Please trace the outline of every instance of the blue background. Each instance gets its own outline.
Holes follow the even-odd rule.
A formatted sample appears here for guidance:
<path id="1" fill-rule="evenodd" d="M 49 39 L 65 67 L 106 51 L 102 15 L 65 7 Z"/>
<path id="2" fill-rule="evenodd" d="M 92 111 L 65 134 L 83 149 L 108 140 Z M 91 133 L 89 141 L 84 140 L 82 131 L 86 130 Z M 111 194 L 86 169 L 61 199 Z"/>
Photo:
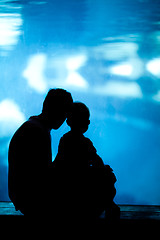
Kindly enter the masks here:
<path id="1" fill-rule="evenodd" d="M 116 202 L 123 204 L 160 204 L 160 120 L 160 1 L 155 0 L 53 0 L 31 1 L 27 0 L 17 1 L 8 1 L 0 0 L 0 7 L 0 201 L 8 200 L 7 180 L 8 162 L 7 157 L 9 141 L 17 128 L 32 115 L 40 114 L 44 98 L 49 88 L 60 87 L 67 89 L 72 93 L 74 100 L 82 101 L 90 108 L 91 116 L 91 124 L 85 135 L 91 139 L 104 162 L 113 168 L 118 180 L 116 184 L 117 191 Z M 69 129 L 65 122 L 60 129 L 52 132 L 52 140 L 53 160 L 56 153 L 59 139 Z"/>

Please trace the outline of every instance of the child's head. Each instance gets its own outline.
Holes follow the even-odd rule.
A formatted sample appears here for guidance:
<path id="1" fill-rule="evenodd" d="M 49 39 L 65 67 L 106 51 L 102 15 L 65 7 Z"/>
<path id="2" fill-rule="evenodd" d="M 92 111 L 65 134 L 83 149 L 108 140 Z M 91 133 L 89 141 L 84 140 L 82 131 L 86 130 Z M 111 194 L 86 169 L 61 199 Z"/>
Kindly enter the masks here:
<path id="1" fill-rule="evenodd" d="M 80 102 L 74 102 L 72 105 L 72 106 L 67 118 L 67 123 L 71 128 L 71 130 L 73 130 L 77 132 L 83 133 L 87 131 L 88 127 L 89 123 L 90 125 L 90 119 L 89 121 L 90 115 L 90 114 L 89 110 L 86 105 Z"/>

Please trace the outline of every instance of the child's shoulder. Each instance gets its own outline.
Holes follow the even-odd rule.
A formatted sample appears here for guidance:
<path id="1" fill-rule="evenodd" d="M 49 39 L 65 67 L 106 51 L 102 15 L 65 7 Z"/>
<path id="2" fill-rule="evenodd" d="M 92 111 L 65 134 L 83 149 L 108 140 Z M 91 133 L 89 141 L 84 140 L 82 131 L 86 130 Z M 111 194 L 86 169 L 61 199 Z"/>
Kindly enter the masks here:
<path id="1" fill-rule="evenodd" d="M 83 134 L 83 138 L 85 142 L 86 140 L 86 143 L 93 145 L 92 141 L 87 137 L 86 138 Z"/>
<path id="2" fill-rule="evenodd" d="M 75 141 L 82 142 L 86 145 L 88 145 L 88 147 L 94 148 L 92 141 L 88 138 L 83 135 L 84 134 L 80 135 L 76 135 L 71 132 L 73 131 L 70 131 L 66 133 L 61 137 L 61 141 L 68 141 L 72 140 Z"/>
<path id="3" fill-rule="evenodd" d="M 71 132 L 70 131 L 66 133 L 61 137 L 61 139 L 59 140 L 64 141 L 65 141 L 69 139 L 70 137 L 71 139 Z"/>

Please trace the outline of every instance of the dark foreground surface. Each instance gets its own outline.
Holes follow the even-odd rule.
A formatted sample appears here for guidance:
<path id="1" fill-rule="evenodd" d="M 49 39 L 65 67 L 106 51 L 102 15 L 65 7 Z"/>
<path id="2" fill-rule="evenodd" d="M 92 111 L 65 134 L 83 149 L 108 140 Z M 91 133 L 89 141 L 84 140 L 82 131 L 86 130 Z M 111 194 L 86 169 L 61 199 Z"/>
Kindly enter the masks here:
<path id="1" fill-rule="evenodd" d="M 129 230 L 132 226 L 132 231 L 130 237 L 135 234 L 136 230 L 142 230 L 141 233 L 142 236 L 150 231 L 152 235 L 156 233 L 160 228 L 160 206 L 144 205 L 146 206 L 138 205 L 119 205 L 121 212 L 121 216 L 119 221 L 115 223 L 107 223 L 103 214 L 98 220 L 87 222 L 86 223 L 84 215 L 84 219 L 78 220 L 80 219 L 71 219 L 67 216 L 63 217 L 62 215 L 58 221 L 51 219 L 35 219 L 35 217 L 31 216 L 27 219 L 19 212 L 15 211 L 14 205 L 10 202 L 0 202 L 0 212 L 1 230 L 4 229 L 7 234 L 11 234 L 13 230 L 18 233 L 25 234 L 29 233 L 31 229 L 36 232 L 36 235 L 41 233 L 44 230 L 45 234 L 50 232 L 52 233 L 58 230 L 58 233 L 65 235 L 67 231 L 75 232 L 77 228 L 77 234 L 82 233 L 83 228 L 87 229 L 91 235 L 96 229 L 99 233 L 103 231 L 108 235 L 108 230 L 114 234 L 118 235 L 120 230 L 122 231 L 125 236 Z"/>
<path id="2" fill-rule="evenodd" d="M 160 206 L 150 205 L 119 205 L 121 212 L 121 218 L 120 220 L 136 221 L 140 220 L 149 221 L 156 221 L 160 223 Z M 15 210 L 14 205 L 10 202 L 0 202 L 0 216 L 7 217 L 15 216 L 17 217 L 19 216 L 22 220 L 24 217 L 20 212 Z M 104 215 L 102 214 L 103 215 L 99 218 L 102 220 L 104 219 Z"/>

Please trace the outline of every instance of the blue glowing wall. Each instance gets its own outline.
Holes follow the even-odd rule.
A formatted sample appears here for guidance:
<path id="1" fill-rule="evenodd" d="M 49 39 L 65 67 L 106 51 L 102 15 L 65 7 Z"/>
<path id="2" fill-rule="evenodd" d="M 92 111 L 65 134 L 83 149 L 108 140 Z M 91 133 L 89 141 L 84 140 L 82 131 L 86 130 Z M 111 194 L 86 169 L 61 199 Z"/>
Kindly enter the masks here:
<path id="1" fill-rule="evenodd" d="M 117 177 L 117 195 L 116 199 L 117 203 L 136 204 L 160 204 L 160 120 L 160 2 L 156 0 L 81 0 L 73 1 L 57 0 L 31 1 L 27 0 L 19 1 L 10 1 L 0 0 L 0 147 L 0 200 L 8 200 L 7 189 L 7 154 L 9 141 L 15 130 L 30 116 L 40 113 L 43 100 L 49 88 L 60 87 L 70 90 L 74 98 L 87 104 L 91 112 L 91 125 L 86 135 L 92 140 L 104 162 L 110 164 Z M 52 137 L 53 159 L 57 151 L 59 139 L 68 129 L 66 123 L 57 131 L 52 131 Z"/>

